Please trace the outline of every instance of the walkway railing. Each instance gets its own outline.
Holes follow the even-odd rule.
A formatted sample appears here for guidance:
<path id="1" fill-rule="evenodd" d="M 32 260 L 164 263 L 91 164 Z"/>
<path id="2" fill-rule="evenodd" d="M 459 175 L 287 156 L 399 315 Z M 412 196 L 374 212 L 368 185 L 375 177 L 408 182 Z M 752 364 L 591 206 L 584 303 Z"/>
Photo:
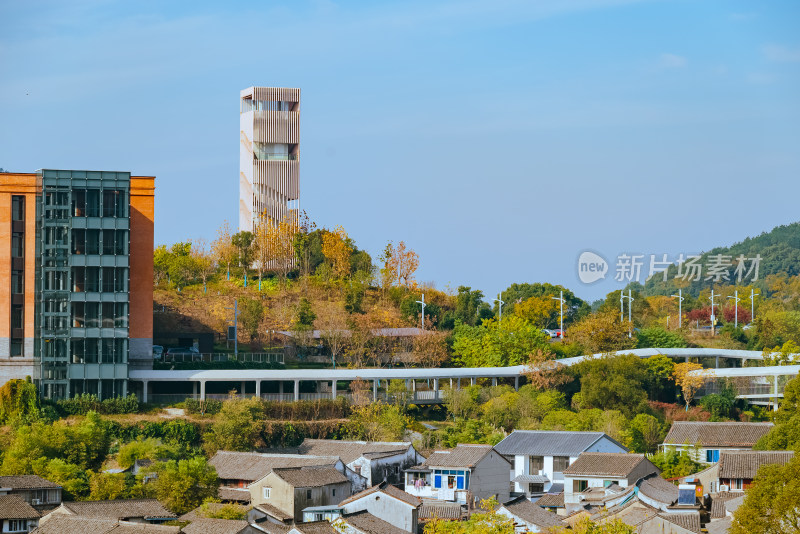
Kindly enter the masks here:
<path id="1" fill-rule="evenodd" d="M 205 362 L 209 363 L 214 362 L 225 362 L 230 361 L 284 364 L 284 356 L 283 352 L 268 352 L 264 353 L 240 353 L 237 355 L 230 353 L 187 353 L 171 354 L 163 353 L 162 358 L 155 361 L 162 361 L 166 363 Z"/>

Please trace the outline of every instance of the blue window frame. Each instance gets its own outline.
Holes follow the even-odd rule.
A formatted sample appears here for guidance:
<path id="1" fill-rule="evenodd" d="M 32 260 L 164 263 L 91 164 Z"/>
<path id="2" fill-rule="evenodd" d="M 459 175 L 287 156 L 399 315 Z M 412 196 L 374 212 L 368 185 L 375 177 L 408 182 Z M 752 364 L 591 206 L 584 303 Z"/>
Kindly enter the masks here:
<path id="1" fill-rule="evenodd" d="M 720 451 L 718 450 L 707 450 L 706 453 L 706 461 L 709 463 L 714 463 L 719 461 Z"/>
<path id="2" fill-rule="evenodd" d="M 441 488 L 441 475 L 438 475 L 438 474 L 434 476 L 434 488 Z"/>

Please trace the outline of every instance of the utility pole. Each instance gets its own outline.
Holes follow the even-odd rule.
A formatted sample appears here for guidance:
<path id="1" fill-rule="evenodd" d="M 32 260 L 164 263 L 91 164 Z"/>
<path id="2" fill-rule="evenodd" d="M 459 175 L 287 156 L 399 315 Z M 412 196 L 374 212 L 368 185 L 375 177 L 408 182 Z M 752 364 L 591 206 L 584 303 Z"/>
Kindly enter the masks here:
<path id="1" fill-rule="evenodd" d="M 237 360 L 238 360 L 238 299 L 234 299 L 234 307 L 226 307 L 225 309 L 229 310 L 233 310 L 234 314 L 234 325 L 233 323 L 234 331 L 234 353 Z"/>
<path id="2" fill-rule="evenodd" d="M 754 319 L 754 297 L 761 294 L 759 293 L 754 292 L 754 289 L 751 288 L 751 319 L 750 317 L 751 324 Z"/>
<path id="3" fill-rule="evenodd" d="M 424 293 L 423 293 L 420 301 L 415 301 L 420 304 L 421 304 L 421 327 L 423 331 L 424 329 L 424 312 L 426 304 L 425 305 Z"/>
<path id="4" fill-rule="evenodd" d="M 714 312 L 715 300 L 715 294 L 713 288 L 711 291 L 711 296 L 709 297 L 711 301 L 711 313 L 710 317 L 711 325 L 712 336 L 716 335 L 715 334 L 715 317 Z"/>
<path id="5" fill-rule="evenodd" d="M 628 299 L 628 310 L 629 332 L 629 338 L 633 337 L 632 336 L 632 316 L 631 318 L 632 303 L 635 299 L 632 298 L 632 290 L 629 289 L 628 296 L 624 295 L 624 291 L 621 291 L 620 301 L 621 305 L 621 322 L 623 321 L 624 315 L 624 299 Z"/>
<path id="6" fill-rule="evenodd" d="M 738 302 L 741 300 L 738 296 L 738 290 L 735 291 L 735 296 L 731 297 L 732 296 L 728 296 L 727 298 L 732 299 L 734 299 L 735 305 L 735 328 L 738 328 Z"/>
<path id="7" fill-rule="evenodd" d="M 563 320 L 563 308 L 564 306 L 563 289 L 560 293 L 560 297 L 552 297 L 550 298 L 560 302 L 560 336 L 563 342 L 564 337 Z"/>
<path id="8" fill-rule="evenodd" d="M 493 301 L 498 302 L 499 316 L 499 322 L 502 322 L 502 306 L 505 302 L 501 300 L 501 293 L 498 293 L 498 297 Z"/>
<path id="9" fill-rule="evenodd" d="M 682 289 L 679 289 L 679 294 L 677 295 L 670 295 L 673 297 L 677 297 L 679 302 L 679 329 L 681 328 L 682 322 L 682 302 L 684 299 L 684 297 L 682 297 Z"/>

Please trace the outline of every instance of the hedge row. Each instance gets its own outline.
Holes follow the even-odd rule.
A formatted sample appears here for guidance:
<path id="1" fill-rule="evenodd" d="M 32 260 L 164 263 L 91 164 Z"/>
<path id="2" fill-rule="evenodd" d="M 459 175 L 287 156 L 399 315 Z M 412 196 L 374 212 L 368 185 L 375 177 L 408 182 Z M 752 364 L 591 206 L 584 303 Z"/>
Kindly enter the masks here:
<path id="1" fill-rule="evenodd" d="M 126 397 L 113 397 L 100 401 L 97 395 L 84 393 L 69 399 L 60 400 L 56 402 L 57 409 L 64 415 L 86 415 L 90 410 L 102 414 L 116 414 L 135 413 L 139 411 L 139 402 L 135 394 L 131 394 Z"/>

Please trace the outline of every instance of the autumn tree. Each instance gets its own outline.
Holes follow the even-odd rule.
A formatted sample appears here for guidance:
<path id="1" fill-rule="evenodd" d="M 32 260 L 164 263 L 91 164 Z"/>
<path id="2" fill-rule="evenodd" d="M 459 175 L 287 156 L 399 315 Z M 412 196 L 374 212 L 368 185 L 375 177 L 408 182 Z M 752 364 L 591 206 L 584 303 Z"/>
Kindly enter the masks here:
<path id="1" fill-rule="evenodd" d="M 432 330 L 426 330 L 414 337 L 412 353 L 414 362 L 421 367 L 438 367 L 448 359 L 448 352 L 445 334 Z"/>
<path id="2" fill-rule="evenodd" d="M 564 365 L 554 360 L 554 355 L 546 350 L 538 349 L 530 354 L 527 366 L 525 370 L 525 374 L 530 384 L 537 389 L 542 390 L 548 390 L 571 381 L 573 378 L 565 372 Z"/>
<path id="3" fill-rule="evenodd" d="M 591 353 L 609 352 L 632 348 L 635 346 L 635 340 L 629 337 L 628 326 L 627 322 L 620 322 L 618 314 L 612 311 L 601 311 L 586 317 L 569 328 L 566 333 L 571 340 L 583 346 L 585 350 Z"/>
<path id="4" fill-rule="evenodd" d="M 480 501 L 480 510 L 475 511 L 466 521 L 453 521 L 445 519 L 434 518 L 426 523 L 423 534 L 512 534 L 516 533 L 514 520 L 508 516 L 497 512 L 498 503 L 495 499 Z"/>
<path id="5" fill-rule="evenodd" d="M 688 410 L 690 404 L 698 390 L 703 386 L 708 376 L 708 373 L 700 373 L 692 374 L 693 371 L 702 371 L 703 368 L 701 364 L 689 362 L 674 365 L 672 377 L 679 388 L 680 386 L 686 405 L 686 410 Z"/>
<path id="6" fill-rule="evenodd" d="M 326 259 L 330 264 L 333 276 L 337 278 L 344 278 L 350 273 L 350 256 L 353 249 L 352 243 L 343 227 L 338 225 L 333 231 L 326 232 L 323 236 L 322 251 Z"/>
<path id="7" fill-rule="evenodd" d="M 197 274 L 202 278 L 205 293 L 207 290 L 207 284 L 208 278 L 216 271 L 216 262 L 204 238 L 199 238 L 192 243 L 191 254 Z"/>
<path id="8" fill-rule="evenodd" d="M 236 250 L 236 261 L 242 269 L 243 267 L 245 274 L 253 262 L 254 256 L 253 257 L 254 251 L 253 243 L 254 237 L 252 232 L 243 230 L 243 231 L 238 232 L 231 237 L 231 240 Z"/>
<path id="9" fill-rule="evenodd" d="M 454 331 L 453 352 L 456 356 L 455 360 L 464 367 L 504 366 L 524 364 L 537 349 L 543 349 L 547 344 L 547 339 L 541 329 L 526 321 L 516 316 L 509 316 L 501 322 L 493 319 L 486 320 L 479 326 L 473 327 L 462 324 L 457 324 Z"/>
<path id="10" fill-rule="evenodd" d="M 231 265 L 235 260 L 237 251 L 235 246 L 232 241 L 232 236 L 229 224 L 226 220 L 217 231 L 217 238 L 211 244 L 211 252 L 214 258 L 219 265 L 225 265 L 227 272 L 227 278 L 230 279 L 230 269 Z"/>
<path id="11" fill-rule="evenodd" d="M 419 255 L 411 249 L 407 247 L 403 240 L 397 246 L 393 246 L 391 242 L 387 245 L 386 251 L 384 252 L 385 260 L 385 268 L 392 282 L 396 281 L 400 285 L 408 286 L 413 280 L 413 276 L 419 265 Z"/>
<path id="12" fill-rule="evenodd" d="M 514 310 L 514 314 L 532 323 L 541 328 L 552 328 L 559 325 L 560 309 L 560 303 L 550 297 L 531 297 L 515 305 Z"/>
<path id="13" fill-rule="evenodd" d="M 311 272 L 312 263 L 311 259 L 312 253 L 312 236 L 317 235 L 316 225 L 308 216 L 305 211 L 302 211 L 297 219 L 296 231 L 293 237 L 292 242 L 294 253 L 299 262 L 301 275 L 307 277 Z M 318 239 L 315 244 L 320 245 Z M 321 246 L 319 253 L 321 256 Z"/>
<path id="14" fill-rule="evenodd" d="M 277 222 L 266 219 L 262 219 L 256 227 L 254 234 L 254 246 L 258 272 L 260 282 L 263 271 L 270 270 L 278 272 L 284 280 L 295 265 L 295 237 L 299 231 L 298 222 L 291 216 L 287 215 Z"/>
<path id="15" fill-rule="evenodd" d="M 203 456 L 197 456 L 190 459 L 177 461 L 173 460 L 157 464 L 154 470 L 157 474 L 155 480 L 150 483 L 155 497 L 168 509 L 178 514 L 183 514 L 199 506 L 206 500 L 217 496 L 219 483 L 215 468 L 209 464 Z"/>
<path id="16" fill-rule="evenodd" d="M 330 352 L 334 370 L 336 367 L 337 357 L 345 350 L 350 336 L 345 324 L 340 315 L 335 314 L 326 318 L 321 327 L 320 335 L 321 339 Z"/>

